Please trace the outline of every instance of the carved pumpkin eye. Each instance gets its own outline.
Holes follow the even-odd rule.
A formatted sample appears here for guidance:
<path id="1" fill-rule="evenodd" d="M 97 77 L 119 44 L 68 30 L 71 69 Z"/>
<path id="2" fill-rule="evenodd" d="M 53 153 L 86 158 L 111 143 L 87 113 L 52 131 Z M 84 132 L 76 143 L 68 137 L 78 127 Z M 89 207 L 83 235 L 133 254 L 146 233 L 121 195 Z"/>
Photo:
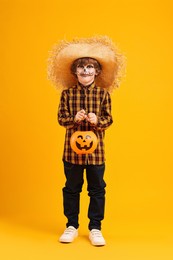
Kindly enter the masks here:
<path id="1" fill-rule="evenodd" d="M 98 142 L 98 140 L 95 134 L 91 131 L 75 131 L 71 137 L 70 142 L 70 144 L 72 149 L 78 154 L 87 154 L 91 153 L 96 149 Z"/>

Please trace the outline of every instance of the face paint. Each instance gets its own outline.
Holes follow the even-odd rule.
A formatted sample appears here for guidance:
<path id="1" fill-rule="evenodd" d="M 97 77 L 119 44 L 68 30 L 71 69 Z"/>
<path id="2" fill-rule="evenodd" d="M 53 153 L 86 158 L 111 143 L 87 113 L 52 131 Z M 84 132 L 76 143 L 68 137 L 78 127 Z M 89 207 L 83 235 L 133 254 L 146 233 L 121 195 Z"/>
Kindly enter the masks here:
<path id="1" fill-rule="evenodd" d="M 86 86 L 90 84 L 94 81 L 95 77 L 97 74 L 93 64 L 89 64 L 85 65 L 78 65 L 76 70 L 76 74 L 79 82 L 84 85 Z"/>

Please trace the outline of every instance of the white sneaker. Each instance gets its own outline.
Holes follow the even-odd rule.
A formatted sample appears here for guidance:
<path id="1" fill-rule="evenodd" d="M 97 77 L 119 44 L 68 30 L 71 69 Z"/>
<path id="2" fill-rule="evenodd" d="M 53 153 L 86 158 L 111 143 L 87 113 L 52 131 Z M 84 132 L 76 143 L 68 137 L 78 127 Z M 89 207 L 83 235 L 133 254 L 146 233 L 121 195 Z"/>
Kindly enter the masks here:
<path id="1" fill-rule="evenodd" d="M 96 229 L 92 229 L 89 234 L 89 238 L 92 244 L 92 245 L 97 246 L 104 246 L 106 244 L 105 239 L 104 239 L 102 234 L 100 230 Z"/>
<path id="2" fill-rule="evenodd" d="M 60 242 L 68 243 L 73 242 L 73 241 L 78 235 L 78 230 L 72 226 L 68 226 L 70 227 L 66 228 L 64 232 L 59 239 Z"/>

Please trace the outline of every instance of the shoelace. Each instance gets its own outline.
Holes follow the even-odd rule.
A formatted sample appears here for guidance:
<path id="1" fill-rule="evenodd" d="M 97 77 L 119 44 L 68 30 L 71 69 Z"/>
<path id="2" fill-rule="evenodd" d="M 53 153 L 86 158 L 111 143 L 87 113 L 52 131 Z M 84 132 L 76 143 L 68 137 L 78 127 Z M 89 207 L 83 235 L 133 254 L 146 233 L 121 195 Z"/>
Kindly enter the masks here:
<path id="1" fill-rule="evenodd" d="M 98 237 L 102 237 L 102 234 L 100 230 L 92 230 L 91 233 L 93 236 Z"/>
<path id="2" fill-rule="evenodd" d="M 74 233 L 75 230 L 72 228 L 68 227 L 64 232 L 64 234 L 70 234 Z"/>

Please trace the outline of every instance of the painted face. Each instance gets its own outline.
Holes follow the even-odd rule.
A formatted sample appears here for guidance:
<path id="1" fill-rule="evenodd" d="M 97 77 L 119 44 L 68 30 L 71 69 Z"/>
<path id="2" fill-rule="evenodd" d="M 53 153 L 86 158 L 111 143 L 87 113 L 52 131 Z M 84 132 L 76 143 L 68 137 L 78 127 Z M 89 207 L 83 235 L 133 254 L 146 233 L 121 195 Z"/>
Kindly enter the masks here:
<path id="1" fill-rule="evenodd" d="M 96 69 L 95 69 L 93 64 L 89 64 L 85 65 L 78 65 L 76 70 L 76 74 L 79 82 L 83 85 L 85 86 L 89 85 L 94 81 L 95 77 L 97 74 Z"/>

